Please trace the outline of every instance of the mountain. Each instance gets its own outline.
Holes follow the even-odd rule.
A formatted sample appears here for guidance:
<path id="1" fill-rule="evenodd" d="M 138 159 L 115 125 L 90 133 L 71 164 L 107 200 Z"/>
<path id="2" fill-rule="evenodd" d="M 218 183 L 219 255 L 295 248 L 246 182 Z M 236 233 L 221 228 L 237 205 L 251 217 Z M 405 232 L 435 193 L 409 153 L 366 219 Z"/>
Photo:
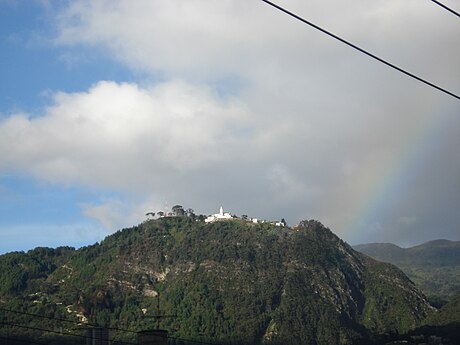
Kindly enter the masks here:
<path id="1" fill-rule="evenodd" d="M 356 250 L 378 260 L 394 264 L 405 272 L 410 279 L 435 302 L 443 304 L 458 292 L 460 292 L 460 241 L 439 240 L 435 240 L 410 248 L 401 248 L 393 244 L 387 243 L 375 243 L 358 245 L 353 247 Z"/>
<path id="2" fill-rule="evenodd" d="M 161 302 L 160 313 L 169 316 L 161 319 L 161 327 L 169 330 L 172 337 L 230 344 L 319 344 L 370 344 L 377 335 L 392 332 L 404 332 L 421 325 L 433 309 L 412 282 L 395 266 L 377 261 L 354 250 L 317 221 L 304 221 L 294 228 L 248 223 L 241 220 L 225 221 L 207 224 L 182 216 L 149 221 L 109 236 L 100 243 L 77 250 L 70 248 L 37 248 L 26 253 L 19 252 L 0 255 L 0 310 L 8 321 L 0 331 L 1 338 L 13 329 L 16 336 L 36 341 L 76 344 L 75 336 L 86 323 L 133 331 L 155 328 L 158 294 Z M 134 335 L 119 330 L 115 336 L 118 341 L 132 341 Z"/>
<path id="3" fill-rule="evenodd" d="M 371 243 L 369 244 L 362 244 L 353 246 L 353 250 L 354 249 L 380 261 L 387 262 L 400 262 L 406 259 L 406 251 L 402 248 L 394 244 L 390 243 Z"/>

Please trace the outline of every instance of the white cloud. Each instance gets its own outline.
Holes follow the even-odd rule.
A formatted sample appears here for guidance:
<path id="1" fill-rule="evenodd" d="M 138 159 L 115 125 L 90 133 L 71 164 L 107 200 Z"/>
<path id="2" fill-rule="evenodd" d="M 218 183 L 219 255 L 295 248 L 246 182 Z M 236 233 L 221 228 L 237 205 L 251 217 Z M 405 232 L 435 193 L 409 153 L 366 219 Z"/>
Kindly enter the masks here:
<path id="1" fill-rule="evenodd" d="M 210 164 L 218 162 L 230 155 L 219 151 L 224 147 L 232 146 L 238 128 L 234 124 L 244 127 L 248 115 L 245 108 L 230 100 L 222 100 L 207 89 L 178 81 L 174 81 L 143 89 L 134 84 L 120 84 L 113 82 L 101 82 L 91 88 L 88 92 L 71 94 L 59 93 L 55 96 L 55 104 L 47 109 L 43 116 L 31 118 L 21 114 L 4 119 L 0 124 L 0 150 L 2 159 L 0 163 L 3 168 L 26 170 L 35 175 L 48 180 L 120 188 L 142 187 L 156 185 L 155 180 L 166 173 L 170 175 L 181 174 L 194 169 L 203 169 Z"/>
<path id="2" fill-rule="evenodd" d="M 136 222 L 132 222 L 132 219 L 126 219 L 125 211 L 126 207 L 123 203 L 118 200 L 110 200 L 103 204 L 95 205 L 82 205 L 84 215 L 97 220 L 107 228 L 113 231 L 117 229 L 122 228 L 128 224 L 136 224 Z"/>
<path id="3" fill-rule="evenodd" d="M 156 212 L 165 209 L 165 205 L 162 205 L 154 195 L 143 195 L 143 200 L 124 200 L 121 198 L 105 198 L 97 203 L 88 203 L 80 205 L 85 216 L 96 220 L 105 227 L 108 231 L 112 232 L 124 228 L 139 224 L 147 219 L 146 214 L 148 212 Z"/>
<path id="4" fill-rule="evenodd" d="M 375 66 L 378 62 L 373 62 L 312 28 L 300 23 L 262 2 L 222 1 L 172 1 L 148 0 L 132 2 L 103 0 L 93 1 L 73 1 L 59 17 L 59 34 L 55 43 L 65 45 L 83 44 L 105 49 L 131 68 L 164 73 L 171 76 L 211 79 L 234 74 L 257 81 L 282 83 L 282 74 L 290 78 L 301 72 L 306 78 L 318 78 L 317 73 L 332 77 L 337 70 L 358 63 L 362 66 L 361 77 L 354 73 L 354 78 L 375 81 L 375 77 L 365 78 L 368 62 Z M 414 66 L 416 72 L 426 72 L 425 77 L 431 77 L 450 86 L 458 85 L 459 73 L 445 67 L 458 61 L 460 50 L 450 46 L 448 54 L 444 53 L 449 45 L 457 39 L 457 21 L 429 3 L 422 4 L 418 1 L 388 1 L 382 0 L 370 2 L 359 0 L 345 3 L 338 1 L 325 3 L 320 1 L 307 2 L 290 0 L 279 3 L 293 11 L 357 44 L 404 66 Z M 320 66 L 335 66 L 329 72 Z M 382 72 L 377 69 L 373 72 L 380 77 Z M 428 21 L 437 25 L 427 25 Z"/>
<path id="5" fill-rule="evenodd" d="M 426 177 L 441 171 L 460 172 L 460 168 L 455 161 L 457 142 L 453 129 L 459 127 L 457 102 L 442 94 L 403 76 L 275 10 L 262 2 L 146 0 L 142 1 L 83 0 L 70 2 L 57 19 L 58 34 L 54 42 L 61 49 L 72 47 L 61 55 L 78 63 L 70 54 L 77 47 L 92 47 L 132 69 L 151 75 L 151 85 L 102 81 L 82 93 L 56 93 L 53 104 L 39 118 L 17 113 L 0 121 L 0 169 L 24 171 L 50 181 L 108 188 L 137 195 L 133 207 L 124 200 L 107 200 L 84 207 L 85 213 L 111 228 L 125 224 L 120 214 L 130 221 L 164 201 L 177 202 L 206 211 L 223 202 L 239 212 L 261 217 L 284 217 L 292 222 L 308 217 L 323 219 L 340 235 L 347 236 L 347 227 L 382 181 L 388 179 L 402 157 L 423 135 L 429 137 L 437 122 L 446 123 L 452 130 L 436 137 L 439 142 L 449 144 L 437 165 L 428 164 L 432 153 L 425 151 L 418 155 L 419 173 Z M 341 2 L 285 0 L 279 3 L 320 25 L 397 64 L 455 91 L 460 89 L 458 22 L 428 2 L 386 0 Z M 413 209 L 406 214 L 423 214 L 427 217 L 436 218 L 428 199 L 410 195 L 404 198 Z M 377 212 L 376 219 L 365 219 L 369 228 L 400 225 L 395 211 L 391 222 Z M 447 199 L 451 208 L 460 193 L 452 191 Z M 434 185 L 444 191 L 443 183 L 452 180 L 440 178 Z M 426 185 L 414 182 L 412 188 L 427 191 Z M 389 204 L 382 208 L 395 209 L 401 205 Z M 417 226 L 425 221 L 418 216 Z M 159 74 L 164 82 L 154 80 Z"/>

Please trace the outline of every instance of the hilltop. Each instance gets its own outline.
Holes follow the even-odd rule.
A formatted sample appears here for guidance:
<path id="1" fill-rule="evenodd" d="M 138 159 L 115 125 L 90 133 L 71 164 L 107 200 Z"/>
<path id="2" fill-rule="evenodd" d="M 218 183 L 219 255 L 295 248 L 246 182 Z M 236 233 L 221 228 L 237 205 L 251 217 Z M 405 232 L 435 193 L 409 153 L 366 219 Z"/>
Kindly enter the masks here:
<path id="1" fill-rule="evenodd" d="M 294 228 L 232 220 L 207 224 L 187 217 L 170 217 L 145 222 L 137 226 L 119 231 L 97 244 L 76 250 L 72 248 L 40 248 L 24 253 L 10 253 L 0 257 L 0 307 L 59 318 L 71 319 L 83 325 L 87 323 L 133 330 L 155 328 L 151 317 L 158 314 L 156 306 L 158 294 L 161 298 L 161 311 L 174 317 L 163 319 L 160 324 L 176 337 L 232 344 L 335 344 L 369 343 L 379 335 L 391 332 L 401 333 L 421 325 L 432 310 L 424 296 L 396 266 L 377 261 L 357 252 L 317 221 L 304 221 Z M 22 315 L 7 314 L 14 322 L 51 328 L 57 327 L 52 319 L 42 320 Z M 33 339 L 46 339 L 51 335 L 25 328 L 20 331 Z M 130 335 L 119 334 L 117 339 L 130 339 Z"/>

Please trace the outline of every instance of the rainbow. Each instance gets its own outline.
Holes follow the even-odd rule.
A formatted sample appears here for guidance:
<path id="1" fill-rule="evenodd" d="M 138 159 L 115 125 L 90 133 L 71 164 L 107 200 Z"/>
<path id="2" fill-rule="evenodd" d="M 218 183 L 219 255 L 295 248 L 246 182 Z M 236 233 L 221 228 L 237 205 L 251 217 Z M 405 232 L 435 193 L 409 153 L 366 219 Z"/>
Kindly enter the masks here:
<path id="1" fill-rule="evenodd" d="M 362 188 L 365 192 L 357 199 L 352 207 L 351 216 L 345 224 L 344 232 L 351 241 L 358 240 L 365 233 L 369 234 L 381 230 L 376 220 L 385 209 L 395 205 L 395 199 L 399 200 L 409 179 L 413 179 L 424 167 L 424 159 L 436 145 L 436 143 L 445 131 L 446 127 L 451 125 L 454 120 L 458 121 L 458 114 L 454 114 L 453 106 L 449 111 L 442 111 L 438 108 L 433 107 L 432 111 L 424 111 L 406 138 L 403 149 L 399 152 L 388 156 L 386 160 L 382 161 L 379 167 L 378 173 L 371 174 L 364 182 Z"/>

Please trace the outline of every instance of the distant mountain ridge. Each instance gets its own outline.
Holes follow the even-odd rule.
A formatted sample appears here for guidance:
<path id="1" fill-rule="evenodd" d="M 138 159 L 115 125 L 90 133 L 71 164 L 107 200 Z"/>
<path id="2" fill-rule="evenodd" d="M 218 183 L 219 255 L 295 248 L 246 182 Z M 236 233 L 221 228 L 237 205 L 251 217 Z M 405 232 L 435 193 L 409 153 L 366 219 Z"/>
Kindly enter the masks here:
<path id="1" fill-rule="evenodd" d="M 460 241 L 453 241 L 442 239 L 427 242 L 410 248 L 402 248 L 394 244 L 388 243 L 372 243 L 353 246 L 354 249 L 367 255 L 377 260 L 394 264 L 401 269 L 428 295 L 441 298 L 447 300 L 460 291 Z"/>
<path id="2" fill-rule="evenodd" d="M 26 253 L 11 253 L 0 256 L 0 308 L 46 315 L 49 319 L 41 320 L 19 314 L 7 314 L 9 321 L 22 326 L 22 333 L 35 341 L 49 343 L 49 334 L 28 328 L 59 329 L 53 318 L 72 319 L 83 325 L 87 322 L 98 325 L 135 330 L 153 328 L 151 316 L 158 315 L 157 296 L 161 295 L 161 310 L 176 317 L 162 320 L 161 326 L 171 331 L 174 336 L 228 344 L 310 344 L 321 345 L 370 344 L 373 337 L 390 332 L 403 332 L 420 326 L 432 310 L 425 297 L 405 275 L 395 266 L 377 261 L 356 251 L 317 221 L 303 221 L 296 228 L 279 227 L 269 224 L 254 224 L 238 220 L 207 224 L 184 217 L 172 217 L 147 222 L 109 236 L 100 243 L 77 250 L 70 248 L 37 248 Z M 60 344 L 73 344 L 68 331 L 61 326 Z M 129 336 L 117 335 L 118 340 L 133 341 Z M 0 337 L 11 330 L 0 327 Z"/>

